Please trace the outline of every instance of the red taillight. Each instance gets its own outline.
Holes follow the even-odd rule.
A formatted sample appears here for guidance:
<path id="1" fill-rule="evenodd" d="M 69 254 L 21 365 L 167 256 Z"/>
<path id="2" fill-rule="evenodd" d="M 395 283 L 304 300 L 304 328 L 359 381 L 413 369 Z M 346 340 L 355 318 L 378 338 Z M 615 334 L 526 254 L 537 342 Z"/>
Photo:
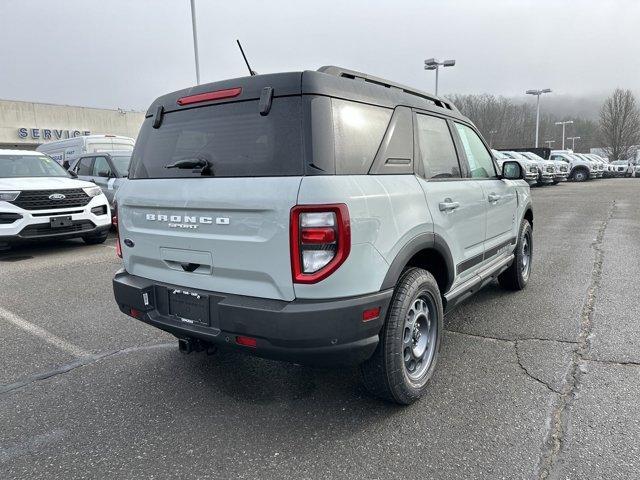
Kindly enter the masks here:
<path id="1" fill-rule="evenodd" d="M 177 101 L 178 104 L 182 106 L 197 103 L 203 102 L 223 99 L 236 97 L 241 94 L 242 88 L 238 87 L 234 88 L 196 94 L 179 98 Z"/>
<path id="2" fill-rule="evenodd" d="M 252 348 L 256 348 L 257 344 L 257 340 L 255 338 L 243 336 L 236 336 L 236 343 L 239 345 L 248 347 Z"/>
<path id="3" fill-rule="evenodd" d="M 378 318 L 379 318 L 380 312 L 380 307 L 377 307 L 369 309 L 363 311 L 362 317 L 362 321 L 365 322 L 374 320 Z"/>
<path id="4" fill-rule="evenodd" d="M 142 312 L 139 310 L 132 308 L 130 310 L 130 316 L 134 318 L 139 319 L 143 316 L 143 312 Z"/>
<path id="5" fill-rule="evenodd" d="M 336 236 L 335 229 L 328 227 L 323 227 L 321 228 L 305 228 L 301 230 L 301 239 L 302 243 L 306 244 L 307 243 L 311 244 L 315 243 L 320 244 L 325 244 L 335 242 Z"/>
<path id="6" fill-rule="evenodd" d="M 348 209 L 345 204 L 333 204 L 329 205 L 302 205 L 294 207 L 291 211 L 290 226 L 290 239 L 292 274 L 294 283 L 317 283 L 333 273 L 346 259 L 350 252 L 351 241 L 350 222 Z"/>

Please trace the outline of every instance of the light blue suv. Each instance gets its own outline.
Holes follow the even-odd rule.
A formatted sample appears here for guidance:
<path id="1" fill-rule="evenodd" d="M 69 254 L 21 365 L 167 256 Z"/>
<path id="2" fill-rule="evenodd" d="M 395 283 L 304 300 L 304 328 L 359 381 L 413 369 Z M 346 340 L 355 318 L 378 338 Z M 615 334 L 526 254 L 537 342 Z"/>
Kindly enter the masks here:
<path id="1" fill-rule="evenodd" d="M 448 101 L 386 80 L 338 67 L 324 67 L 317 71 L 257 75 L 197 86 L 159 97 L 149 108 L 132 156 L 129 178 L 117 193 L 119 248 L 124 264 L 113 280 L 115 299 L 123 313 L 175 335 L 183 352 L 229 348 L 268 358 L 323 365 L 360 364 L 365 385 L 377 396 L 402 404 L 410 404 L 424 393 L 435 368 L 441 346 L 444 313 L 496 278 L 505 289 L 523 289 L 530 278 L 533 253 L 533 217 L 530 192 L 519 162 L 504 161 L 499 171 L 490 150 L 472 123 Z"/>

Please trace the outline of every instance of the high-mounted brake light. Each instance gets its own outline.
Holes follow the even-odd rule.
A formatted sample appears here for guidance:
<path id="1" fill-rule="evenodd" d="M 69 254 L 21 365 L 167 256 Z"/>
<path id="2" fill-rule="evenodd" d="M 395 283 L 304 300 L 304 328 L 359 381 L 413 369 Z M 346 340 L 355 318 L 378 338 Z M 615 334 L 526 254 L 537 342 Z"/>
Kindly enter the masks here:
<path id="1" fill-rule="evenodd" d="M 182 106 L 191 104 L 223 99 L 236 97 L 241 94 L 242 88 L 239 87 L 235 88 L 213 91 L 211 92 L 206 92 L 198 94 L 182 97 L 177 100 L 177 103 Z"/>
<path id="2" fill-rule="evenodd" d="M 346 259 L 350 253 L 351 241 L 350 222 L 348 209 L 345 204 L 332 204 L 328 205 L 302 205 L 294 207 L 291 211 L 290 226 L 290 241 L 292 274 L 294 283 L 317 283 L 332 274 Z"/>

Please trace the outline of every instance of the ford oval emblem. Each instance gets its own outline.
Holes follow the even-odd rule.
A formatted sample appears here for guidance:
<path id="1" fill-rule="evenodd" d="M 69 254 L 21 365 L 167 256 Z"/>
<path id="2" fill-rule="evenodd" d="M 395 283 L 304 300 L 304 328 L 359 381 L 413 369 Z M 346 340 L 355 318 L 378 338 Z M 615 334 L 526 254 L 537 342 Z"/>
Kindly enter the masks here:
<path id="1" fill-rule="evenodd" d="M 67 197 L 63 194 L 59 193 L 50 194 L 48 198 L 51 200 L 62 200 L 66 198 Z"/>

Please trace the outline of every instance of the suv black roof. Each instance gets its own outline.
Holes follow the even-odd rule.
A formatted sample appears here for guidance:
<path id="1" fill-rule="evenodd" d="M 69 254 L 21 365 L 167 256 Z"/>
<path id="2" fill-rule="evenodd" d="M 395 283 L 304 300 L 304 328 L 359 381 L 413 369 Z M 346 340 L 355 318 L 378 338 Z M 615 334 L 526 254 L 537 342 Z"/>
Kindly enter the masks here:
<path id="1" fill-rule="evenodd" d="M 242 92 L 229 101 L 238 101 L 259 99 L 263 88 L 272 86 L 275 97 L 306 94 L 322 95 L 392 108 L 402 105 L 441 114 L 468 121 L 451 102 L 428 93 L 390 81 L 362 73 L 334 66 L 325 66 L 316 71 L 292 72 L 249 76 L 215 82 L 191 87 L 164 95 L 155 100 L 147 110 L 146 117 L 154 116 L 160 106 L 167 112 L 193 107 L 193 105 L 180 106 L 177 100 L 183 97 L 215 91 L 242 87 Z M 225 103 L 219 99 L 207 102 L 200 102 L 196 106 Z"/>

